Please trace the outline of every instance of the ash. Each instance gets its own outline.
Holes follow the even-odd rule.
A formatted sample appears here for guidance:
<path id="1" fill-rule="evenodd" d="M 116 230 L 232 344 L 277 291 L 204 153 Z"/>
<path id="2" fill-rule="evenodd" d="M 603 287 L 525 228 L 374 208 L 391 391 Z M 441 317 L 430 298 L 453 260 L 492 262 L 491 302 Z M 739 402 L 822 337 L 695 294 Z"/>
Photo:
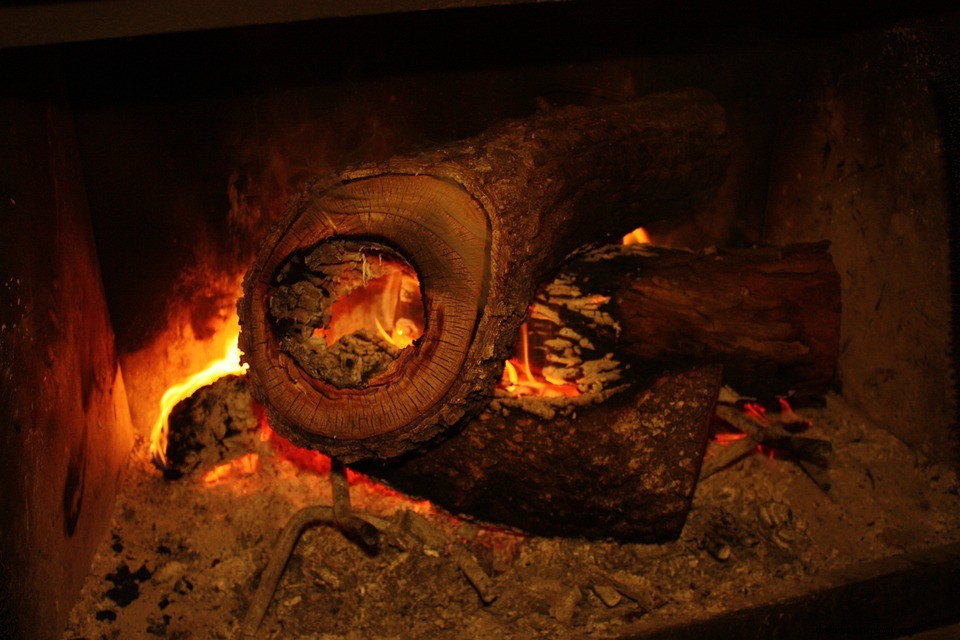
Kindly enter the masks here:
<path id="1" fill-rule="evenodd" d="M 830 492 L 821 491 L 795 463 L 754 454 L 700 482 L 687 524 L 678 540 L 659 545 L 537 538 L 461 520 L 393 492 L 358 475 L 350 476 L 353 511 L 398 522 L 412 520 L 403 512 L 412 511 L 440 537 L 466 549 L 492 579 L 496 600 L 485 605 L 444 545 L 411 545 L 385 536 L 379 552 L 366 551 L 333 526 L 308 529 L 295 549 L 256 638 L 601 638 L 638 633 L 812 590 L 818 577 L 845 567 L 960 540 L 960 500 L 955 472 L 926 461 L 886 432 L 869 424 L 834 395 L 824 408 L 797 412 L 814 425 L 809 434 L 833 442 Z M 269 440 L 240 439 L 215 467 L 201 466 L 172 482 L 151 465 L 146 442 L 133 457 L 116 507 L 111 530 L 101 545 L 63 638 L 235 638 L 281 527 L 298 508 L 333 501 L 324 457 L 296 450 L 274 435 Z"/>

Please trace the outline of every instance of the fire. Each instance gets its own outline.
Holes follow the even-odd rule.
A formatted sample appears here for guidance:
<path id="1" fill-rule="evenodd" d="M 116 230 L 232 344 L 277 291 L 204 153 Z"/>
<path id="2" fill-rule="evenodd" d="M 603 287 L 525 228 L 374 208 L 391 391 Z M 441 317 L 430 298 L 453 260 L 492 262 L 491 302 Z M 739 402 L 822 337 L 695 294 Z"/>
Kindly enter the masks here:
<path id="1" fill-rule="evenodd" d="M 377 334 L 387 342 L 401 349 L 412 345 L 422 334 L 424 319 L 419 282 L 412 268 L 397 263 L 387 275 L 366 281 L 365 285 L 336 300 L 331 307 L 331 321 L 324 330 L 315 331 L 315 335 L 323 335 L 329 345 L 333 344 L 341 337 L 362 329 L 376 329 Z"/>
<path id="2" fill-rule="evenodd" d="M 394 325 L 392 331 L 388 333 L 379 320 L 375 318 L 375 324 L 379 335 L 391 344 L 401 349 L 411 345 L 419 337 L 421 333 L 420 329 L 415 322 L 407 318 L 398 318 Z"/>
<path id="3" fill-rule="evenodd" d="M 163 468 L 167 466 L 166 456 L 168 419 L 170 413 L 179 402 L 193 394 L 196 390 L 228 375 L 239 375 L 246 372 L 248 365 L 239 363 L 241 354 L 238 344 L 239 329 L 227 341 L 227 348 L 223 357 L 210 363 L 202 370 L 195 373 L 184 380 L 168 388 L 161 397 L 161 412 L 152 429 L 150 440 L 150 453 L 152 461 L 159 467 Z"/>
<path id="4" fill-rule="evenodd" d="M 216 466 L 212 469 L 204 474 L 201 479 L 206 484 L 213 484 L 226 479 L 251 475 L 256 472 L 259 466 L 259 455 L 256 453 L 249 453 Z"/>
<path id="5" fill-rule="evenodd" d="M 622 237 L 622 244 L 626 246 L 641 244 L 650 244 L 651 239 L 647 231 L 642 227 L 639 227 Z"/>
<path id="6" fill-rule="evenodd" d="M 499 388 L 516 397 L 527 396 L 548 398 L 555 397 L 578 397 L 580 393 L 576 382 L 552 376 L 531 361 L 531 350 L 528 324 L 524 322 L 521 326 L 520 339 L 514 349 L 514 356 L 505 362 Z M 649 244 L 652 240 L 644 228 L 640 227 L 622 237 L 623 245 Z M 599 305 L 607 302 L 609 298 L 598 296 L 594 303 Z"/>
<path id="7" fill-rule="evenodd" d="M 514 396 L 531 396 L 547 398 L 556 397 L 575 397 L 581 395 L 575 382 L 554 377 L 546 373 L 540 368 L 531 363 L 529 329 L 527 323 L 522 323 L 520 333 L 520 342 L 515 348 L 515 356 L 506 362 L 499 387 Z"/>

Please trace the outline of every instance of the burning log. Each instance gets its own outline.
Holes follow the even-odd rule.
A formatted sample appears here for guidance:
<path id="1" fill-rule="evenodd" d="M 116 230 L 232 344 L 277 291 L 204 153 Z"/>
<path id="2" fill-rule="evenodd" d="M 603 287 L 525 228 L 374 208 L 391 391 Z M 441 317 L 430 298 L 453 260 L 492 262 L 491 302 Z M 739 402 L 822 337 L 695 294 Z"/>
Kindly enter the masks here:
<path id="1" fill-rule="evenodd" d="M 383 462 L 373 461 L 352 466 L 407 493 L 427 498 L 454 513 L 543 535 L 563 535 L 652 541 L 676 536 L 686 520 L 706 444 L 708 425 L 720 386 L 720 367 L 705 367 L 663 377 L 648 389 L 620 393 L 602 403 L 579 409 L 576 413 L 547 420 L 520 410 L 482 413 L 459 434 L 424 452 Z"/>
<path id="2" fill-rule="evenodd" d="M 425 497 L 452 511 L 546 535 L 589 535 L 637 539 L 665 537 L 678 530 L 694 484 L 676 467 L 671 478 L 657 477 L 656 472 L 630 473 L 627 469 L 664 469 L 695 451 L 699 468 L 704 442 L 697 439 L 710 412 L 712 380 L 704 374 L 666 377 L 647 389 L 643 381 L 670 363 L 698 361 L 726 364 L 734 378 L 750 388 L 774 393 L 823 391 L 832 378 L 839 337 L 839 278 L 824 243 L 785 247 L 699 253 L 646 246 L 607 246 L 586 253 L 566 265 L 536 296 L 524 325 L 515 375 L 500 383 L 489 411 L 434 449 L 395 462 L 362 464 L 360 469 L 407 492 Z M 709 460 L 703 478 L 763 445 L 819 461 L 830 453 L 830 443 L 770 429 L 723 449 L 724 458 Z M 666 421 L 671 438 L 651 437 L 646 431 L 660 416 Z M 692 413 L 682 417 L 670 411 L 671 401 L 688 407 Z M 660 490 L 670 481 L 683 490 L 675 494 Z M 640 351 L 644 354 L 625 368 L 623 359 Z M 641 397 L 635 413 L 621 410 Z M 599 405 L 583 407 L 587 395 Z M 632 378 L 633 391 L 622 390 Z"/>
<path id="3" fill-rule="evenodd" d="M 175 479 L 192 472 L 206 472 L 218 464 L 255 451 L 259 427 L 255 408 L 250 396 L 245 378 L 235 375 L 228 375 L 195 391 L 192 395 L 176 404 L 170 414 L 167 422 L 165 455 L 155 459 L 167 479 Z"/>
<path id="4" fill-rule="evenodd" d="M 736 250 L 716 250 L 700 253 L 641 245 L 600 247 L 565 265 L 558 275 L 540 291 L 531 309 L 531 327 L 553 332 L 559 327 L 590 344 L 594 353 L 614 352 L 619 359 L 629 361 L 636 374 L 655 375 L 668 368 L 715 363 L 724 366 L 724 383 L 750 395 L 824 394 L 833 380 L 839 349 L 840 313 L 840 280 L 825 243 Z M 575 379 L 581 376 L 555 366 L 552 376 Z M 553 359 L 561 363 L 565 357 L 555 353 Z"/>
<path id="5" fill-rule="evenodd" d="M 590 109 L 567 107 L 496 127 L 478 137 L 415 156 L 348 171 L 331 183 L 314 184 L 292 202 L 288 216 L 270 233 L 246 278 L 240 307 L 241 339 L 255 395 L 270 408 L 271 425 L 299 445 L 320 449 L 347 461 L 395 456 L 417 448 L 483 407 L 499 377 L 516 333 L 538 285 L 582 244 L 619 236 L 644 223 L 691 213 L 710 199 L 723 177 L 727 156 L 722 109 L 704 92 L 689 91 L 651 96 L 629 104 Z M 357 344 L 336 353 L 330 330 L 336 304 L 367 283 L 383 263 L 395 265 L 402 275 L 415 274 L 422 294 L 422 334 L 404 348 L 393 349 L 398 324 L 355 328 Z M 330 363 L 343 363 L 349 375 L 330 375 Z"/>

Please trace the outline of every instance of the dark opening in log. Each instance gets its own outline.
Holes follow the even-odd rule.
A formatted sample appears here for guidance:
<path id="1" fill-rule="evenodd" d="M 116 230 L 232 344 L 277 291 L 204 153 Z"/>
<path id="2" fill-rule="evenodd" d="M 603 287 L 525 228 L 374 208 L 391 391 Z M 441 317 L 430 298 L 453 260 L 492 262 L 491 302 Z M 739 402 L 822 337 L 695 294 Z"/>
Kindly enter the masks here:
<path id="1" fill-rule="evenodd" d="M 297 365 L 312 377 L 341 389 L 364 389 L 373 380 L 398 374 L 395 363 L 402 351 L 419 337 L 424 321 L 419 281 L 412 267 L 388 248 L 373 242 L 334 240 L 293 255 L 277 276 L 278 285 L 269 298 L 269 312 L 281 350 L 293 358 Z"/>

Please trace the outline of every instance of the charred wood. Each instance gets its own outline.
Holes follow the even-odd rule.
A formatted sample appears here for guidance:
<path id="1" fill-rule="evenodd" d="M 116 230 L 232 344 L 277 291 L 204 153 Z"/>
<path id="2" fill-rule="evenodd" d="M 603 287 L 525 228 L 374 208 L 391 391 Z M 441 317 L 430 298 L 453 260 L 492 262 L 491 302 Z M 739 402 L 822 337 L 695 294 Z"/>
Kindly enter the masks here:
<path id="1" fill-rule="evenodd" d="M 790 454 L 794 458 L 826 467 L 829 459 L 833 451 L 832 444 L 828 441 L 816 438 L 792 435 L 784 431 L 775 425 L 761 425 L 733 408 L 721 405 L 715 410 L 718 416 L 744 433 L 755 442 L 767 448 L 776 450 Z"/>
<path id="2" fill-rule="evenodd" d="M 661 540 L 677 535 L 686 519 L 706 444 L 708 423 L 719 388 L 720 367 L 708 367 L 665 376 L 649 388 L 622 392 L 602 403 L 581 409 L 574 415 L 545 420 L 522 411 L 484 412 L 459 433 L 426 451 L 385 462 L 369 462 L 352 466 L 407 493 L 420 496 L 465 517 L 515 528 L 538 535 L 565 535 L 632 540 Z"/>
<path id="3" fill-rule="evenodd" d="M 174 407 L 169 416 L 165 432 L 166 441 L 165 456 L 161 467 L 167 479 L 176 479 L 188 474 L 208 471 L 218 464 L 256 450 L 259 426 L 256 409 L 249 392 L 249 386 L 246 377 L 232 375 L 221 378 L 212 384 L 202 387 Z"/>
<path id="4" fill-rule="evenodd" d="M 246 278 L 239 308 L 242 327 L 241 340 L 256 397 L 270 408 L 271 425 L 297 444 L 323 450 L 348 462 L 368 458 L 389 458 L 417 448 L 482 409 L 500 373 L 535 290 L 578 246 L 619 236 L 642 224 L 692 213 L 711 199 L 724 174 L 728 154 L 723 111 L 712 97 L 696 90 L 654 95 L 629 104 L 593 108 L 567 107 L 497 126 L 479 136 L 413 156 L 346 171 L 333 180 L 315 183 L 293 200 L 286 218 L 271 231 Z M 363 381 L 363 388 L 339 388 L 306 372 L 282 346 L 268 309 L 281 271 L 293 255 L 320 248 L 335 239 L 374 239 L 388 246 L 415 267 L 422 287 L 426 325 L 424 335 L 384 369 Z"/>

